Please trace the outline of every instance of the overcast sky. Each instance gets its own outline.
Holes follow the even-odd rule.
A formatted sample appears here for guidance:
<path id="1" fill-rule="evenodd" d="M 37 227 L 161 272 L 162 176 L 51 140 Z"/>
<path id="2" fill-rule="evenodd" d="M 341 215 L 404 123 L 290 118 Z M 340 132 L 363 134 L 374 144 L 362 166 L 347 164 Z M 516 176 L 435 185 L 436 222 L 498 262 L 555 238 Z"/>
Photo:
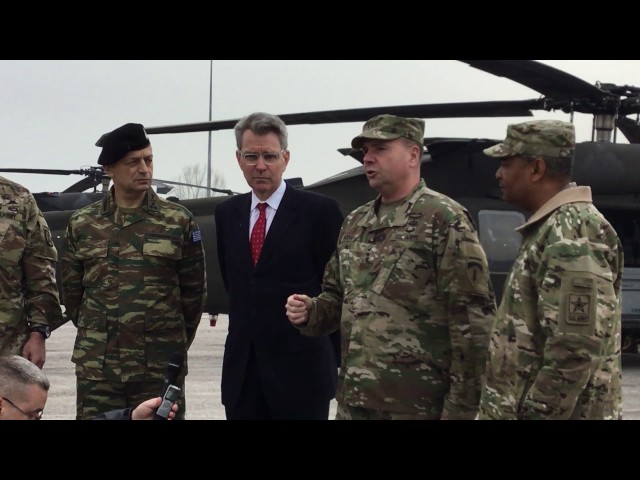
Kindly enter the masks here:
<path id="1" fill-rule="evenodd" d="M 100 151 L 94 144 L 102 134 L 128 122 L 141 123 L 147 127 L 208 121 L 210 60 L 168 61 L 160 60 L 138 61 L 72 61 L 0 60 L 0 146 L 0 168 L 43 168 L 75 170 L 95 165 Z M 212 120 L 236 119 L 255 111 L 278 114 L 337 109 L 449 102 L 532 99 L 539 97 L 538 93 L 513 81 L 483 72 L 455 60 L 381 61 L 322 60 L 221 61 L 213 60 Z M 349 145 L 351 139 L 361 131 L 362 122 L 335 125 L 289 126 L 290 163 L 284 177 L 302 177 L 306 186 L 359 164 L 336 151 Z M 152 135 L 155 178 L 178 181 L 184 166 L 199 164 L 206 166 L 208 157 L 208 133 Z M 640 85 L 640 60 L 542 60 L 547 64 L 594 84 L 598 81 L 623 85 Z M 426 120 L 426 136 L 503 139 L 507 123 L 528 120 L 520 118 Z M 239 192 L 249 190 L 235 159 L 235 143 L 233 131 L 214 132 L 212 136 L 212 168 L 224 177 L 226 188 Z M 61 191 L 82 178 L 76 175 L 0 174 L 28 187 L 32 192 Z M 576 114 L 577 141 L 591 140 L 591 116 Z M 566 113 L 533 112 L 536 118 L 570 119 Z"/>

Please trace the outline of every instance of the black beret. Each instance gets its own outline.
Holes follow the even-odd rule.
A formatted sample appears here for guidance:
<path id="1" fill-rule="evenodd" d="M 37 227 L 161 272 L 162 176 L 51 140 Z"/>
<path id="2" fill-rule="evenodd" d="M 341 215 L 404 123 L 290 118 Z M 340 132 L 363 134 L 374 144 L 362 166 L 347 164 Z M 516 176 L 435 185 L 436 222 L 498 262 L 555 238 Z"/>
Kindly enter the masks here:
<path id="1" fill-rule="evenodd" d="M 102 147 L 102 151 L 98 159 L 98 164 L 105 165 L 115 163 L 131 151 L 135 151 L 145 149 L 150 145 L 150 140 L 142 124 L 128 123 L 104 135 L 96 142 L 96 146 Z"/>

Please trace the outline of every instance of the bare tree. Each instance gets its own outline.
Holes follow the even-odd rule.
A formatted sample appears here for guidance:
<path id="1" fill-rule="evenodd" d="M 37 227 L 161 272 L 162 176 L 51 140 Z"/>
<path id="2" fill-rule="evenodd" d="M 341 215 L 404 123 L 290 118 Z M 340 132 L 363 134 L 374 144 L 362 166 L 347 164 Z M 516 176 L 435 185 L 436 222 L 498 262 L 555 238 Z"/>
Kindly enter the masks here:
<path id="1" fill-rule="evenodd" d="M 178 178 L 177 182 L 190 184 L 195 186 L 178 186 L 170 193 L 181 199 L 192 199 L 206 197 L 207 193 L 206 176 L 207 173 L 205 164 L 194 164 L 183 167 L 182 173 Z M 212 171 L 212 182 L 211 187 L 222 189 L 226 188 L 224 177 L 220 172 Z M 211 196 L 220 195 L 219 193 L 211 192 Z M 201 189 L 197 185 L 203 186 Z"/>

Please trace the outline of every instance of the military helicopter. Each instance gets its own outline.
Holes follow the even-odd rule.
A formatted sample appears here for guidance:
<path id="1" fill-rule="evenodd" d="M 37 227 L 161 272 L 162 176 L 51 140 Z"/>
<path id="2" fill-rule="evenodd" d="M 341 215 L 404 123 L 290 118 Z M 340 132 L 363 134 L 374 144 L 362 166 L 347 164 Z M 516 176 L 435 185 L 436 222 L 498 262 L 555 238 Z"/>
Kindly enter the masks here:
<path id="1" fill-rule="evenodd" d="M 536 61 L 518 60 L 459 60 L 474 68 L 521 83 L 541 94 L 539 98 L 523 100 L 407 105 L 296 113 L 279 115 L 287 125 L 363 122 L 378 114 L 384 113 L 428 119 L 442 118 L 531 117 L 534 110 L 563 111 L 573 120 L 575 114 L 593 114 L 591 141 L 577 144 L 574 165 L 574 179 L 579 185 L 591 185 L 595 204 L 613 224 L 623 243 L 625 256 L 623 307 L 623 333 L 632 345 L 640 334 L 640 144 L 640 88 L 602 83 L 592 85 L 567 73 Z M 492 281 L 499 300 L 505 279 L 520 246 L 520 235 L 513 229 L 525 222 L 527 214 L 501 200 L 495 174 L 498 165 L 481 152 L 502 140 L 502 136 L 497 139 L 471 138 L 426 138 L 421 173 L 429 187 L 449 195 L 467 208 L 473 217 L 488 258 Z M 213 214 L 215 207 L 225 196 L 177 201 L 191 210 L 198 220 L 205 240 L 209 299 L 205 310 L 213 315 L 228 313 L 228 301 L 217 265 Z M 345 215 L 377 194 L 369 187 L 362 168 L 358 166 L 308 186 L 298 179 L 288 180 L 291 185 L 332 196 L 338 200 Z M 64 191 L 61 209 L 44 213 L 58 243 L 61 239 L 71 212 L 101 193 L 74 193 L 73 201 Z M 146 128 L 150 135 L 214 131 L 232 129 L 238 119 Z M 338 152 L 361 162 L 361 151 L 341 147 Z M 618 129 L 627 138 L 628 144 L 616 142 Z M 40 205 L 51 205 L 51 198 L 37 197 Z M 82 173 L 94 179 L 85 181 L 95 185 L 96 171 Z"/>

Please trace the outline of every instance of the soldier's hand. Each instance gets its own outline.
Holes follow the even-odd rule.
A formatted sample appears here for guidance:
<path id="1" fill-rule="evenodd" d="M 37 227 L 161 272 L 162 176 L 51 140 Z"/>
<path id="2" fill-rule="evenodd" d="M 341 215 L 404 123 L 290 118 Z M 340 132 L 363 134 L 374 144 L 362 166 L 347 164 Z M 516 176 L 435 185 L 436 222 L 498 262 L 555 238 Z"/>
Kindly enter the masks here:
<path id="1" fill-rule="evenodd" d="M 285 306 L 286 310 L 286 314 L 290 322 L 295 325 L 302 325 L 308 321 L 308 314 L 312 303 L 309 296 L 301 294 L 294 294 L 288 297 L 287 302 Z"/>
<path id="2" fill-rule="evenodd" d="M 33 363 L 41 369 L 42 369 L 45 363 L 46 357 L 45 339 L 39 332 L 32 332 L 24 346 L 22 352 L 22 356 Z"/>

